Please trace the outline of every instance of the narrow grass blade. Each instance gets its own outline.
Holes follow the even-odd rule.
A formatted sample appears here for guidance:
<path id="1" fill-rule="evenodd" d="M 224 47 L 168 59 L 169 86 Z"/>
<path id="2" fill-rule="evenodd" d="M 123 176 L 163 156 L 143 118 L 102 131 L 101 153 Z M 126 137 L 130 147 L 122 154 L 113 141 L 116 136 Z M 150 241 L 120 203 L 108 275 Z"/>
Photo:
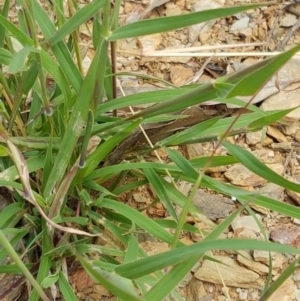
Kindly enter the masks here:
<path id="1" fill-rule="evenodd" d="M 7 252 L 12 260 L 17 264 L 22 271 L 22 272 L 26 277 L 42 299 L 44 301 L 49 301 L 49 298 L 48 298 L 39 284 L 34 278 L 30 272 L 22 261 L 1 230 L 0 231 L 0 240 L 3 247 Z"/>
<path id="2" fill-rule="evenodd" d="M 22 31 L 12 23 L 1 15 L 0 16 L 0 24 L 2 24 L 12 35 L 15 39 L 16 39 L 24 46 L 28 45 L 33 46 L 33 40 Z"/>
<path id="3" fill-rule="evenodd" d="M 195 137 L 199 138 L 203 135 L 200 134 L 205 131 L 210 131 L 210 128 L 222 117 L 215 117 L 217 118 L 212 118 L 206 121 L 204 121 L 192 127 L 175 134 L 163 140 L 158 143 L 157 144 L 161 146 L 169 146 L 183 144 L 187 141 L 193 140 Z M 213 133 L 215 131 L 211 130 L 212 134 Z"/>
<path id="4" fill-rule="evenodd" d="M 82 82 L 82 78 L 80 73 L 74 62 L 74 61 L 69 50 L 62 40 L 52 47 L 53 52 L 62 70 L 68 79 L 68 80 L 77 93 L 79 92 L 80 86 Z M 56 28 L 44 10 L 37 1 L 33 1 L 34 16 L 45 38 L 48 39 L 56 32 Z"/>
<path id="5" fill-rule="evenodd" d="M 100 9 L 100 8 L 104 6 L 106 0 L 97 0 L 86 5 L 82 8 L 76 13 L 66 22 L 62 25 L 48 41 L 52 46 L 56 44 L 58 42 L 62 40 L 68 35 L 72 33 L 73 31 L 77 29 L 83 24 L 93 17 Z"/>
<path id="6" fill-rule="evenodd" d="M 13 57 L 12 53 L 9 51 L 3 48 L 0 48 L 0 64 L 8 66 L 10 63 Z"/>
<path id="7" fill-rule="evenodd" d="M 87 158 L 86 163 L 86 167 L 84 171 L 85 176 L 89 175 L 109 153 L 114 148 L 129 135 L 131 134 L 136 127 L 140 124 L 140 120 L 138 120 L 130 124 L 123 130 L 113 136 L 107 140 L 102 144 Z"/>
<path id="8" fill-rule="evenodd" d="M 131 220 L 136 224 L 146 231 L 150 233 L 154 236 L 161 240 L 171 244 L 174 237 L 163 228 L 158 225 L 157 223 L 130 207 L 121 203 L 111 200 L 105 199 L 101 204 L 102 207 L 111 209 L 118 213 L 122 214 L 123 215 Z M 182 243 L 179 245 L 183 245 Z"/>
<path id="9" fill-rule="evenodd" d="M 243 163 L 243 165 L 253 172 L 267 180 L 271 182 L 279 185 L 288 189 L 298 192 L 300 192 L 300 185 L 287 180 L 272 170 L 259 160 L 256 157 L 246 150 L 238 146 L 233 145 L 226 141 L 223 141 L 223 146 L 227 148 L 230 153 L 241 162 Z"/>
<path id="10" fill-rule="evenodd" d="M 95 281 L 103 285 L 110 291 L 114 293 L 114 295 L 119 297 L 124 300 L 139 301 L 143 301 L 144 299 L 136 295 L 134 287 L 131 281 L 127 279 L 113 273 L 103 270 L 98 267 L 94 267 L 85 259 L 78 254 L 76 254 L 77 258 L 86 271 L 92 278 Z"/>
<path id="11" fill-rule="evenodd" d="M 178 221 L 178 218 L 173 206 L 165 190 L 165 188 L 162 183 L 165 180 L 163 180 L 157 175 L 153 169 L 145 169 L 144 172 L 151 185 L 156 193 L 158 198 L 163 204 L 166 208 L 168 212 L 173 218 L 176 221 Z"/>
<path id="12" fill-rule="evenodd" d="M 53 192 L 54 187 L 60 182 L 70 161 L 73 151 L 87 118 L 88 112 L 93 100 L 102 95 L 99 87 L 103 87 L 104 73 L 104 69 L 100 72 L 97 70 L 101 70 L 101 66 L 106 64 L 108 43 L 104 40 L 97 50 L 90 68 L 81 88 L 75 104 L 64 136 L 61 144 L 61 148 L 56 157 L 52 171 L 46 184 L 44 194 L 48 200 L 49 200 Z"/>
<path id="13" fill-rule="evenodd" d="M 279 70 L 282 66 L 288 62 L 288 60 L 300 50 L 300 44 L 291 49 L 267 60 L 266 59 L 267 64 L 265 64 L 252 72 L 248 72 L 233 88 L 227 96 L 227 98 L 238 96 L 249 96 L 253 95 L 266 83 L 269 78 Z"/>
<path id="14" fill-rule="evenodd" d="M 264 291 L 262 295 L 259 299 L 259 301 L 266 301 L 275 293 L 277 289 L 279 289 L 288 278 L 291 277 L 297 268 L 299 263 L 299 258 L 298 258 L 292 262 L 285 270 L 281 272 L 279 276 L 269 287 L 266 291 Z"/>
<path id="15" fill-rule="evenodd" d="M 215 19 L 237 14 L 244 11 L 257 8 L 261 6 L 269 5 L 269 3 L 260 3 L 259 5 L 257 4 L 248 5 L 232 7 L 228 7 L 220 9 L 215 9 L 207 10 L 199 12 L 191 13 L 187 16 L 183 14 L 178 16 L 166 17 L 144 20 L 136 22 L 120 27 L 113 31 L 109 38 L 109 41 L 113 41 L 152 34 L 159 33 L 163 31 L 168 31 L 180 28 L 185 27 Z"/>
<path id="16" fill-rule="evenodd" d="M 284 110 L 277 111 L 272 113 L 273 112 L 268 112 L 269 114 L 263 117 L 262 117 L 255 121 L 249 124 L 248 128 L 251 130 L 259 129 L 265 126 L 270 125 L 273 123 L 278 122 L 281 118 L 285 116 L 292 111 L 298 108 L 296 106 L 295 108 Z"/>
<path id="17" fill-rule="evenodd" d="M 67 280 L 65 276 L 61 271 L 59 274 L 58 283 L 60 290 L 65 301 L 66 300 L 78 301 L 78 299 L 74 292 L 74 290 L 71 286 Z"/>
<path id="18" fill-rule="evenodd" d="M 199 176 L 198 172 L 195 170 L 188 160 L 187 160 L 176 151 L 172 149 L 167 149 L 167 151 L 169 155 L 172 160 L 183 172 L 196 178 Z"/>

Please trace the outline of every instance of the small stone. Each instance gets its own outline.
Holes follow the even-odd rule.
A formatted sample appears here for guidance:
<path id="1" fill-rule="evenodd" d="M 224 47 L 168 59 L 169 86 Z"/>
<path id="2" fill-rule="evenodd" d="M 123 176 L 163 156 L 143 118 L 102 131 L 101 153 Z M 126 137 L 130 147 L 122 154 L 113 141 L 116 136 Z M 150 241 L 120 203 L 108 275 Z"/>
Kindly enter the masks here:
<path id="1" fill-rule="evenodd" d="M 136 192 L 138 193 L 133 193 L 133 198 L 135 202 L 140 203 L 146 203 L 148 202 L 148 198 L 141 192 Z"/>
<path id="2" fill-rule="evenodd" d="M 254 132 L 247 132 L 246 135 L 246 143 L 249 145 L 255 145 L 261 142 L 262 138 L 262 131 L 256 131 Z"/>
<path id="3" fill-rule="evenodd" d="M 255 261 L 261 262 L 267 264 L 269 263 L 269 252 L 265 251 L 258 250 L 254 250 L 253 253 L 253 257 Z M 274 254 L 274 252 L 272 256 L 273 258 Z"/>
<path id="4" fill-rule="evenodd" d="M 300 301 L 300 289 L 296 289 L 294 293 L 294 294 L 296 301 Z"/>
<path id="5" fill-rule="evenodd" d="M 179 66 L 175 66 L 171 67 L 170 74 L 171 79 L 172 83 L 176 85 L 176 86 L 180 86 L 187 82 L 194 74 L 194 73 L 192 70 L 192 69 L 184 67 L 185 66 L 177 65 Z"/>
<path id="6" fill-rule="evenodd" d="M 266 99 L 262 104 L 260 107 L 262 110 L 267 111 L 282 110 L 295 108 L 297 108 L 292 111 L 282 118 L 282 120 L 287 121 L 292 121 L 290 122 L 298 121 L 300 118 L 300 100 L 299 95 L 298 86 L 290 85 L 293 86 L 288 88 L 291 90 L 282 90 Z"/>
<path id="7" fill-rule="evenodd" d="M 299 126 L 297 122 L 293 122 L 288 125 L 283 126 L 282 129 L 283 133 L 286 135 L 290 136 L 294 136 L 298 130 L 299 128 Z"/>
<path id="8" fill-rule="evenodd" d="M 294 25 L 297 21 L 297 17 L 295 15 L 291 14 L 286 14 L 284 18 L 282 19 L 281 26 L 284 27 L 290 27 Z"/>
<path id="9" fill-rule="evenodd" d="M 225 173 L 226 178 L 230 180 L 232 184 L 240 186 L 251 186 L 255 187 L 257 186 L 261 186 L 267 183 L 268 181 L 249 170 L 243 165 L 239 163 L 232 166 Z M 279 163 L 275 163 L 277 164 L 267 164 L 268 167 L 274 171 L 279 174 L 283 174 L 282 173 L 284 169 L 283 165 Z"/>
<path id="10" fill-rule="evenodd" d="M 218 284 L 222 284 L 220 277 L 220 273 L 224 281 L 227 286 L 231 286 L 241 288 L 260 288 L 264 286 L 264 280 L 256 273 L 246 268 L 239 265 L 236 261 L 229 257 L 223 256 L 214 256 L 215 259 L 223 263 L 224 264 L 218 264 L 218 270 L 216 267 L 216 263 L 209 260 L 204 260 L 203 264 L 195 274 L 195 277 L 203 281 Z"/>
<path id="11" fill-rule="evenodd" d="M 296 247 L 300 247 L 300 227 L 291 224 L 287 225 L 288 224 L 283 224 L 274 228 L 270 233 L 270 238 L 275 242 L 277 242 L 281 244 L 288 245 Z"/>
<path id="12" fill-rule="evenodd" d="M 300 129 L 296 131 L 298 132 L 295 133 L 295 137 L 294 137 L 297 142 L 300 142 Z"/>
<path id="13" fill-rule="evenodd" d="M 166 16 L 174 16 L 182 14 L 182 10 L 176 5 L 175 4 L 175 3 L 170 2 L 165 4 L 166 8 L 165 13 Z"/>
<path id="14" fill-rule="evenodd" d="M 281 285 L 280 286 L 276 291 L 275 293 L 271 295 L 272 296 L 268 298 L 268 301 L 293 301 L 294 299 L 294 293 L 297 288 L 293 281 L 289 278 Z"/>
<path id="15" fill-rule="evenodd" d="M 247 291 L 241 291 L 239 294 L 239 300 L 247 300 L 248 299 L 248 295 Z"/>
<path id="16" fill-rule="evenodd" d="M 205 191 L 199 189 L 196 194 L 193 203 L 195 206 L 199 208 L 201 212 L 205 214 L 208 218 L 214 221 L 221 218 L 225 218 L 229 216 L 230 212 L 234 210 L 235 206 L 232 200 L 215 194 L 206 193 Z"/>
<path id="17" fill-rule="evenodd" d="M 289 152 L 293 149 L 292 148 L 291 142 L 281 142 L 279 143 L 272 143 L 271 146 L 273 150 L 285 152 Z"/>
<path id="18" fill-rule="evenodd" d="M 273 183 L 267 183 L 266 185 L 258 190 L 259 194 L 263 195 L 268 197 L 279 201 L 283 201 L 284 199 L 284 188 L 281 186 L 277 185 Z"/>
<path id="19" fill-rule="evenodd" d="M 235 22 L 231 27 L 229 32 L 232 33 L 237 32 L 235 31 L 239 31 L 243 29 L 248 28 L 250 18 L 249 17 L 245 17 Z"/>
<path id="20" fill-rule="evenodd" d="M 300 282 L 300 272 L 299 268 L 297 268 L 292 275 L 292 278 L 293 280 L 298 282 L 299 280 Z"/>
<path id="21" fill-rule="evenodd" d="M 251 270 L 261 275 L 267 275 L 269 272 L 269 268 L 265 265 L 259 262 L 254 261 L 249 253 L 245 251 L 239 251 L 239 253 L 237 257 L 237 260 L 243 265 L 247 267 Z"/>
<path id="22" fill-rule="evenodd" d="M 279 142 L 287 142 L 287 138 L 276 128 L 272 126 L 268 126 L 267 129 L 267 134 L 274 138 Z"/>
<path id="23" fill-rule="evenodd" d="M 141 37 L 138 40 L 144 52 L 148 51 L 152 51 L 156 50 L 161 43 L 162 42 L 162 38 L 161 34 L 152 34 L 154 35 L 149 35 Z"/>
<path id="24" fill-rule="evenodd" d="M 260 230 L 258 225 L 255 219 L 251 216 L 239 216 L 241 217 L 237 217 L 231 224 L 232 229 L 235 231 L 237 231 L 237 229 L 244 228 L 249 229 L 255 232 L 260 233 Z M 261 220 L 261 216 L 257 214 L 256 215 L 257 218 L 260 222 Z"/>
<path id="25" fill-rule="evenodd" d="M 209 33 L 211 30 L 216 21 L 212 19 L 212 21 L 205 22 L 194 25 L 189 27 L 189 40 L 191 43 L 195 42 L 198 37 L 200 34 Z M 219 8 L 223 6 L 224 6 L 224 0 L 199 0 L 194 3 L 194 4 L 191 10 L 193 12 Z"/>

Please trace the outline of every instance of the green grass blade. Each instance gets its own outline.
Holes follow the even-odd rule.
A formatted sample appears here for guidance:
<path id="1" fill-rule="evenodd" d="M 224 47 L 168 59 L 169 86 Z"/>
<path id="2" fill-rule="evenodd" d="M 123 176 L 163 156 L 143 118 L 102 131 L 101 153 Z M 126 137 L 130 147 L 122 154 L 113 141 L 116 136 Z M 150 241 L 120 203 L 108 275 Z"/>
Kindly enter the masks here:
<path id="1" fill-rule="evenodd" d="M 167 149 L 167 151 L 171 159 L 184 173 L 196 178 L 199 176 L 198 172 L 196 171 L 187 159 L 186 159 L 182 156 L 176 151 L 172 149 Z"/>
<path id="2" fill-rule="evenodd" d="M 145 169 L 144 172 L 149 182 L 153 188 L 156 193 L 158 198 L 163 204 L 166 208 L 168 212 L 173 218 L 176 221 L 178 221 L 178 218 L 173 206 L 165 190 L 165 188 L 162 183 L 164 180 L 159 177 L 155 172 L 153 169 Z"/>
<path id="3" fill-rule="evenodd" d="M 300 49 L 300 44 L 291 49 L 274 57 L 270 58 L 266 60 L 267 64 L 265 64 L 252 72 L 248 72 L 231 90 L 227 96 L 227 98 L 238 96 L 249 96 L 253 95 L 266 83 L 269 78 L 279 70 L 282 66 L 288 62 L 291 57 L 297 53 Z"/>
<path id="4" fill-rule="evenodd" d="M 22 31 L 12 23 L 1 15 L 0 16 L 0 24 L 1 24 L 11 33 L 13 37 L 19 41 L 23 46 L 28 45 L 33 46 L 33 40 Z"/>
<path id="5" fill-rule="evenodd" d="M 297 268 L 299 263 L 299 258 L 298 258 L 292 262 L 285 270 L 281 272 L 278 278 L 269 286 L 267 290 L 263 292 L 263 293 L 259 299 L 259 301 L 266 301 L 275 293 L 277 289 L 279 289 L 282 284 L 289 278 L 290 278 Z"/>
<path id="6" fill-rule="evenodd" d="M 104 40 L 103 40 L 96 52 L 95 56 L 90 67 L 86 77 L 83 83 L 78 96 L 64 136 L 61 145 L 61 147 L 54 162 L 54 165 L 46 185 L 44 193 L 48 201 L 53 191 L 53 188 L 60 182 L 66 170 L 71 158 L 73 151 L 87 118 L 88 112 L 93 100 L 94 99 L 102 94 L 100 90 L 103 86 L 104 74 L 104 69 L 100 73 L 101 66 L 106 64 L 108 43 Z"/>
<path id="7" fill-rule="evenodd" d="M 17 264 L 22 271 L 22 272 L 26 277 L 39 295 L 42 299 L 44 301 L 49 301 L 49 299 L 48 298 L 39 284 L 34 278 L 23 262 L 9 242 L 1 230 L 0 231 L 0 240 L 3 247 L 7 252 L 12 260 Z"/>
<path id="8" fill-rule="evenodd" d="M 59 274 L 58 284 L 61 292 L 64 299 L 65 300 L 71 300 L 78 301 L 78 299 L 74 292 L 74 290 L 71 286 L 67 280 L 65 276 L 61 271 Z"/>
<path id="9" fill-rule="evenodd" d="M 185 246 L 139 260 L 132 263 L 127 263 L 116 267 L 115 271 L 120 275 L 130 279 L 135 279 L 153 272 L 179 263 L 189 259 L 189 258 L 208 251 L 217 250 L 253 250 L 255 249 L 283 253 L 300 254 L 300 250 L 296 248 L 269 242 L 246 239 L 220 239 L 218 240 L 211 240 L 193 244 L 194 245 Z"/>
<path id="10" fill-rule="evenodd" d="M 214 131 L 209 129 L 222 117 L 215 117 L 217 118 L 212 118 L 208 120 L 202 122 L 194 126 L 183 131 L 177 133 L 163 140 L 158 143 L 157 144 L 161 146 L 169 146 L 183 144 L 187 141 L 192 140 L 196 137 L 199 138 L 203 135 L 200 134 L 206 131 L 210 131 L 214 133 Z"/>
<path id="11" fill-rule="evenodd" d="M 284 110 L 277 111 L 270 113 L 272 112 L 268 112 L 269 114 L 263 117 L 262 117 L 255 121 L 249 124 L 248 128 L 250 129 L 248 130 L 254 130 L 271 124 L 277 122 L 283 117 L 287 115 L 289 113 L 297 108 L 296 106 L 295 108 Z"/>
<path id="12" fill-rule="evenodd" d="M 1 10 L 1 15 L 5 18 L 7 19 L 10 9 L 10 0 L 6 0 Z M 4 47 L 5 35 L 5 27 L 1 26 L 0 27 L 0 46 L 1 48 Z"/>
<path id="13" fill-rule="evenodd" d="M 13 57 L 12 53 L 9 51 L 3 48 L 0 48 L 0 64 L 8 66 L 10 63 Z"/>
<path id="14" fill-rule="evenodd" d="M 86 5 L 76 13 L 66 22 L 62 25 L 48 41 L 52 46 L 64 39 L 64 37 L 70 34 L 75 30 L 94 16 L 105 3 L 106 0 L 97 0 Z"/>
<path id="15" fill-rule="evenodd" d="M 65 74 L 68 80 L 77 93 L 79 92 L 79 89 L 82 82 L 82 78 L 80 73 L 78 69 L 75 64 L 70 52 L 64 42 L 61 41 L 52 47 L 53 52 L 62 70 Z M 40 5 L 37 1 L 33 1 L 34 16 L 45 38 L 45 39 L 49 39 L 56 31 L 55 25 L 52 22 L 47 14 Z"/>
<path id="16" fill-rule="evenodd" d="M 270 5 L 267 3 L 262 3 L 260 4 L 239 6 L 233 7 L 228 7 L 220 9 L 213 9 L 199 12 L 191 13 L 188 16 L 184 14 L 183 15 L 168 17 L 164 17 L 153 19 L 144 20 L 136 22 L 120 27 L 113 31 L 109 38 L 109 41 L 113 41 L 152 34 L 159 33 L 164 31 L 168 31 L 185 27 L 215 19 L 237 14 L 244 11 L 257 8 L 261 6 Z"/>
<path id="17" fill-rule="evenodd" d="M 78 254 L 76 255 L 81 264 L 89 275 L 90 275 L 93 280 L 105 286 L 109 291 L 113 292 L 115 296 L 121 297 L 124 301 L 126 300 L 135 301 L 141 301 L 145 300 L 141 297 L 138 297 L 135 292 L 134 286 L 131 281 L 125 278 L 119 276 L 114 273 L 108 272 L 97 267 L 93 267 L 89 262 Z"/>
<path id="18" fill-rule="evenodd" d="M 118 202 L 111 200 L 105 199 L 101 204 L 102 207 L 111 209 L 118 213 L 122 214 L 122 215 L 131 220 L 136 224 L 146 231 L 150 233 L 154 236 L 161 240 L 171 244 L 173 239 L 173 236 L 155 222 L 149 218 L 148 218 L 141 213 L 128 206 Z"/>
<path id="19" fill-rule="evenodd" d="M 298 192 L 300 192 L 300 185 L 287 180 L 272 170 L 259 160 L 256 157 L 246 150 L 238 146 L 233 145 L 226 141 L 223 141 L 223 146 L 225 146 L 231 154 L 241 162 L 243 163 L 243 165 L 253 172 L 265 179 L 271 182 L 279 185 L 288 189 Z"/>
<path id="20" fill-rule="evenodd" d="M 86 167 L 84 171 L 85 176 L 88 176 L 99 164 L 111 151 L 114 148 L 123 140 L 129 135 L 131 134 L 136 127 L 140 124 L 140 120 L 137 120 L 121 131 L 110 138 L 101 145 L 87 158 L 86 163 Z"/>

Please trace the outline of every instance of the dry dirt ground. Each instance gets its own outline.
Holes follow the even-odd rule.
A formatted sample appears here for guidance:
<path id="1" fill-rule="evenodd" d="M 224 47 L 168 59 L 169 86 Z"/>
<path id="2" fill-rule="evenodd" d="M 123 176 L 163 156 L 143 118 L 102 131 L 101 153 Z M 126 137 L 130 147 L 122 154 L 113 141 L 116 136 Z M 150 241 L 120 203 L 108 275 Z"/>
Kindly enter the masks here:
<path id="1" fill-rule="evenodd" d="M 262 59 L 264 55 L 254 55 L 249 52 L 270 52 L 289 48 L 300 42 L 300 31 L 290 30 L 298 20 L 298 3 L 277 1 L 278 3 L 197 26 L 135 39 L 130 39 L 119 42 L 117 49 L 118 56 L 117 65 L 118 71 L 134 72 L 159 78 L 178 86 L 194 82 L 204 82 L 212 80 Z M 228 266 L 219 265 L 219 270 L 227 287 L 223 287 L 215 265 L 206 261 L 194 269 L 180 285 L 180 290 L 186 299 L 192 301 L 258 300 L 268 272 L 269 254 L 264 252 L 244 252 L 239 255 L 228 252 L 218 252 L 213 255 Z M 269 126 L 267 135 L 263 141 L 261 132 L 243 134 L 231 138 L 233 142 L 246 148 L 275 171 L 295 181 L 300 181 L 299 150 L 300 142 L 299 111 L 286 118 L 287 126 Z M 120 13 L 120 24 L 125 24 L 139 19 L 184 14 L 193 11 L 236 5 L 252 1 L 226 0 L 180 0 L 176 1 L 154 0 L 150 5 L 148 0 L 140 1 L 124 1 Z M 213 177 L 251 191 L 258 191 L 279 200 L 296 205 L 300 204 L 300 195 L 287 191 L 276 185 L 268 183 L 263 179 L 253 174 L 241 165 L 237 164 L 233 166 L 211 169 L 207 172 Z M 295 246 L 299 246 L 300 228 L 300 221 L 289 219 L 257 206 L 253 208 L 265 228 L 267 235 L 274 241 Z M 281 103 L 280 99 L 287 97 L 293 100 L 291 107 L 300 105 L 297 94 L 300 69 L 295 62 L 299 63 L 296 58 L 294 62 L 287 67 L 280 77 L 283 89 L 270 94 L 265 94 L 256 102 L 268 109 L 268 100 L 271 104 L 271 108 L 288 108 L 287 102 Z M 235 200 L 219 195 L 212 194 L 207 191 L 199 190 L 194 202 L 207 216 L 211 223 L 218 223 L 236 208 Z M 93 283 L 83 270 L 78 269 L 70 274 L 70 281 L 80 300 L 117 300 L 102 287 Z M 224 237 L 238 237 L 257 238 L 261 236 L 260 230 L 252 217 L 246 215 L 238 217 Z M 300 300 L 300 269 L 269 300 L 273 301 L 282 300 L 287 301 Z M 221 55 L 214 55 L 214 50 L 208 48 L 202 56 L 170 56 L 152 57 L 148 54 L 160 50 L 168 50 L 216 45 Z M 119 81 L 126 94 L 158 88 L 133 76 L 122 76 Z M 123 200 L 137 208 L 144 207 L 152 201 L 153 193 L 150 188 L 145 188 L 128 195 L 123 196 Z M 189 146 L 179 150 L 189 159 L 209 154 L 214 146 L 211 142 Z M 291 258 L 282 254 L 273 254 L 273 278 L 275 279 L 287 265 Z M 82 28 L 81 37 L 85 55 L 84 63 L 87 69 L 94 51 L 87 46 L 90 41 L 90 35 L 86 28 Z M 164 251 L 169 247 L 165 244 L 141 239 L 141 245 L 150 254 Z M 161 204 L 157 204 L 146 211 L 150 217 L 165 217 L 165 210 Z M 194 235 L 181 238 L 188 243 L 201 240 L 201 237 Z M 223 45 L 243 44 L 247 46 L 227 48 Z M 224 108 L 230 113 L 237 113 L 235 108 Z M 285 43 L 284 38 L 291 31 L 291 38 Z M 225 149 L 220 149 L 218 153 L 224 153 Z M 185 187 L 186 194 L 190 187 Z"/>

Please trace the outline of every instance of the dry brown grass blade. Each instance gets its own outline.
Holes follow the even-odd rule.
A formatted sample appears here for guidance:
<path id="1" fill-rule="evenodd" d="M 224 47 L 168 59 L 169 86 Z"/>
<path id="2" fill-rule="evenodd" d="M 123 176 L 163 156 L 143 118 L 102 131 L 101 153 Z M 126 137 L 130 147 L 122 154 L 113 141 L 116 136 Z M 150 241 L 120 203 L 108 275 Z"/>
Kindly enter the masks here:
<path id="1" fill-rule="evenodd" d="M 16 146 L 8 139 L 7 134 L 1 136 L 5 139 L 10 152 L 10 155 L 16 167 L 20 177 L 23 187 L 23 192 L 21 193 L 25 199 L 35 206 L 41 215 L 47 222 L 50 225 L 54 228 L 68 233 L 80 235 L 88 236 L 92 237 L 99 236 L 98 234 L 91 234 L 87 232 L 69 227 L 65 227 L 57 224 L 50 219 L 48 217 L 38 203 L 35 198 L 33 193 L 31 189 L 30 182 L 29 171 L 25 160 L 22 154 Z"/>

